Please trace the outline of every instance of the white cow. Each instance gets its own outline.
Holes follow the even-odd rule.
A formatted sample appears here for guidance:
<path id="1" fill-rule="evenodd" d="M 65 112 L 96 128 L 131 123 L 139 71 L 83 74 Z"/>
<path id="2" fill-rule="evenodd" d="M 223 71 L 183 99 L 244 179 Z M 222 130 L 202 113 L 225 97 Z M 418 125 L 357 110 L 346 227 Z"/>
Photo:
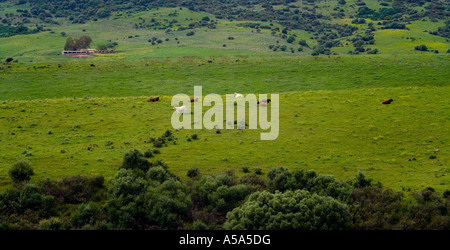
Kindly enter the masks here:
<path id="1" fill-rule="evenodd" d="M 176 107 L 175 106 L 172 108 L 176 110 L 178 114 L 183 113 L 187 112 L 186 111 L 186 106 Z"/>

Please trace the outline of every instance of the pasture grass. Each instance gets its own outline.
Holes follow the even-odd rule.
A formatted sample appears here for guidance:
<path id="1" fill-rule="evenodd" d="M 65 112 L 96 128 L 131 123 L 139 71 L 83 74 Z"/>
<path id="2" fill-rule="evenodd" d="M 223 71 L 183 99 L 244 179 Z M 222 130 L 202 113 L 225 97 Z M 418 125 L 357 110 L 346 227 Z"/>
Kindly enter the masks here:
<path id="1" fill-rule="evenodd" d="M 221 130 L 220 135 L 214 130 L 174 130 L 171 126 L 170 119 L 173 112 L 170 105 L 171 96 L 163 96 L 161 102 L 147 104 L 145 96 L 125 97 L 77 98 L 44 99 L 27 101 L 19 100 L 3 101 L 0 107 L 2 112 L 0 130 L 0 187 L 4 188 L 12 184 L 7 174 L 8 167 L 20 159 L 29 161 L 36 171 L 33 181 L 47 177 L 58 178 L 74 175 L 104 175 L 107 179 L 113 176 L 120 165 L 123 154 L 130 149 L 137 148 L 143 152 L 154 147 L 149 141 L 151 136 L 157 138 L 170 128 L 175 134 L 177 146 L 169 142 L 154 159 L 163 159 L 169 166 L 170 170 L 185 180 L 188 168 L 197 167 L 204 174 L 216 174 L 230 169 L 242 176 L 241 167 L 261 168 L 263 173 L 276 166 L 285 166 L 291 169 L 313 169 L 323 174 L 329 174 L 350 181 L 360 169 L 369 177 L 395 190 L 418 190 L 430 185 L 441 192 L 450 186 L 449 152 L 450 121 L 446 115 L 450 110 L 446 98 L 450 93 L 449 85 L 443 86 L 364 88 L 340 90 L 318 90 L 284 93 L 280 94 L 280 133 L 278 139 L 273 141 L 260 141 L 261 130 Z M 381 101 L 389 96 L 395 100 L 391 105 L 382 105 Z M 195 132 L 200 139 L 190 141 L 186 140 Z M 429 159 L 434 154 L 437 159 Z"/>

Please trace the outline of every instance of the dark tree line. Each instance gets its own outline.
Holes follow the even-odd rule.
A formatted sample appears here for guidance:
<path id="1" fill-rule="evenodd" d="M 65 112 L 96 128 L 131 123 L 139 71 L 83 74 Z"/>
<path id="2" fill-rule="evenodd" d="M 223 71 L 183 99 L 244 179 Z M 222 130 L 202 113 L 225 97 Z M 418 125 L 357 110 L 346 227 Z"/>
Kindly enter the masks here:
<path id="1" fill-rule="evenodd" d="M 277 229 L 329 230 L 350 229 L 450 229 L 450 190 L 440 195 L 432 188 L 427 188 L 420 192 L 413 192 L 411 199 L 405 200 L 403 193 L 385 189 L 359 172 L 354 181 L 343 181 L 327 175 L 321 175 L 311 170 L 290 171 L 286 168 L 278 167 L 267 171 L 265 179 L 260 176 L 261 172 L 249 173 L 239 178 L 231 171 L 215 175 L 202 175 L 195 167 L 188 171 L 189 180 L 182 182 L 179 177 L 171 173 L 168 166 L 161 160 L 149 161 L 146 155 L 137 150 L 131 150 L 124 155 L 122 163 L 116 175 L 106 183 L 102 176 L 94 177 L 72 176 L 58 181 L 46 179 L 30 184 L 30 177 L 33 172 L 29 164 L 21 162 L 11 167 L 10 175 L 15 177 L 16 185 L 0 194 L 0 229 L 101 229 L 105 230 L 122 229 Z"/>

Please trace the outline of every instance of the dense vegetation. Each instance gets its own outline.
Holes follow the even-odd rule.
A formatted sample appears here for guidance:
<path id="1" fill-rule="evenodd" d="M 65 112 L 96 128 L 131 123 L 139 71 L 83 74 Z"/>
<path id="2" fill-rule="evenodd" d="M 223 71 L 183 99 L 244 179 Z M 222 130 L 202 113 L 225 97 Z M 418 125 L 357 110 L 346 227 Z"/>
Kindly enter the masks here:
<path id="1" fill-rule="evenodd" d="M 10 26 L 5 26 L 0 24 L 0 37 L 7 37 L 16 35 L 20 35 L 31 34 L 39 32 L 40 29 L 37 29 L 31 30 L 27 27 L 23 26 L 16 26 L 18 27 Z"/>
<path id="2" fill-rule="evenodd" d="M 67 20 L 73 24 L 83 24 L 87 22 L 111 17 L 112 13 L 123 11 L 129 13 L 135 11 L 143 11 L 167 7 L 183 9 L 211 14 L 217 19 L 235 21 L 249 21 L 246 26 L 254 28 L 259 32 L 264 29 L 270 30 L 273 35 L 281 38 L 292 44 L 296 39 L 296 35 L 290 31 L 297 30 L 305 31 L 312 34 L 311 39 L 316 40 L 317 44 L 313 49 L 312 55 L 327 54 L 333 54 L 330 49 L 334 47 L 342 47 L 343 40 L 355 34 L 358 29 L 354 24 L 361 24 L 367 18 L 377 21 L 378 25 L 369 27 L 369 33 L 378 29 L 406 29 L 406 24 L 412 21 L 428 19 L 432 21 L 449 19 L 450 13 L 450 2 L 443 0 L 394 0 L 390 3 L 378 2 L 382 8 L 371 8 L 363 1 L 358 0 L 354 3 L 343 1 L 333 1 L 311 0 L 304 1 L 286 0 L 266 0 L 244 1 L 231 0 L 225 1 L 207 1 L 173 0 L 169 1 L 155 0 L 132 1 L 112 0 L 80 1 L 66 0 L 62 1 L 56 0 L 47 1 L 39 0 L 21 0 L 16 3 L 21 6 L 27 2 L 30 7 L 23 9 L 17 9 L 17 13 L 7 13 L 2 20 L 3 24 L 17 26 L 18 31 L 10 31 L 6 33 L 10 35 L 23 33 L 23 24 L 31 24 L 35 23 L 42 29 L 42 25 L 50 24 L 59 25 L 62 19 Z M 162 23 L 154 19 L 146 20 L 134 24 L 136 29 L 157 29 L 171 31 L 175 29 L 180 30 L 206 27 L 214 29 L 217 23 L 208 17 L 199 22 L 193 22 L 186 26 L 178 25 L 178 20 L 174 19 L 178 14 L 175 10 L 171 15 L 171 20 L 167 19 Z M 301 52 L 303 48 L 288 48 L 284 45 L 271 45 L 270 49 L 274 51 Z M 448 38 L 448 21 L 446 25 L 435 30 L 427 31 L 431 34 Z M 344 18 L 359 18 L 357 23 L 352 21 L 352 25 L 335 21 Z M 360 46 L 355 46 L 355 51 L 349 54 L 358 54 L 366 51 Z M 194 35 L 195 31 L 189 31 L 188 36 Z M 369 54 L 376 54 L 378 50 L 372 50 Z M 258 22 L 265 22 L 270 24 L 262 24 Z M 280 28 L 273 24 L 282 25 Z M 423 8 L 420 12 L 417 8 Z"/>
<path id="3" fill-rule="evenodd" d="M 149 162 L 139 150 L 132 150 L 124 155 L 122 164 L 114 177 L 106 185 L 102 176 L 94 177 L 73 176 L 57 181 L 47 179 L 34 183 L 29 183 L 27 177 L 0 195 L 0 229 L 41 229 L 48 230 L 71 229 L 266 229 L 319 229 L 323 230 L 350 229 L 450 229 L 450 190 L 438 195 L 430 186 L 419 193 L 413 193 L 414 201 L 406 201 L 403 197 L 403 193 L 381 188 L 379 183 L 375 185 L 360 172 L 352 183 L 341 181 L 332 177 L 302 170 L 293 172 L 281 167 L 271 169 L 267 174 L 267 181 L 255 173 L 249 173 L 238 179 L 232 171 L 216 175 L 201 175 L 195 168 L 188 170 L 189 180 L 184 182 L 168 171 L 167 165 L 162 161 Z"/>

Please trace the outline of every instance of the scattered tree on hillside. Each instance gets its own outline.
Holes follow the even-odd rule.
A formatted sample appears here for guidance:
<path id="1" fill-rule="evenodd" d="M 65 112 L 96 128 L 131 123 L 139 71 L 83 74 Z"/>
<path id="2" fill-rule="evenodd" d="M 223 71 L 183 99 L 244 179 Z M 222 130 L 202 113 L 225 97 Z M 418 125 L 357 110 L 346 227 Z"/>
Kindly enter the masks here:
<path id="1" fill-rule="evenodd" d="M 422 51 L 428 51 L 428 49 L 426 45 L 422 44 L 422 45 L 415 46 L 415 50 Z"/>
<path id="2" fill-rule="evenodd" d="M 82 36 L 81 38 L 75 39 L 71 37 L 68 37 L 66 40 L 65 47 L 64 45 L 64 50 L 76 50 L 85 49 L 89 48 L 90 44 L 92 41 L 91 37 L 87 36 Z"/>
<path id="3" fill-rule="evenodd" d="M 23 161 L 21 160 L 11 166 L 8 172 L 8 173 L 13 181 L 13 182 L 17 183 L 25 181 L 29 181 L 32 175 L 34 175 L 34 171 L 30 165 L 27 161 Z"/>

